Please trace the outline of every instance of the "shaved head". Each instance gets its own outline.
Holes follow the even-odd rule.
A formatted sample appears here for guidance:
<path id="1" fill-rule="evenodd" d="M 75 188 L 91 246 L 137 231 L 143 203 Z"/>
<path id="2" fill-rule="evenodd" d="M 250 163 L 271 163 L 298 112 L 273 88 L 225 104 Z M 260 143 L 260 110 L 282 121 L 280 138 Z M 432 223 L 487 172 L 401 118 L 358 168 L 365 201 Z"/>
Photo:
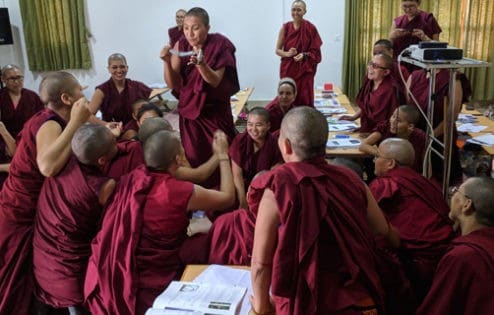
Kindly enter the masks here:
<path id="1" fill-rule="evenodd" d="M 324 156 L 328 134 L 328 126 L 326 118 L 321 113 L 315 109 L 307 106 L 301 106 L 290 110 L 283 118 L 280 131 L 280 136 L 289 140 L 292 148 L 296 156 L 303 160 L 309 159 L 318 156 Z"/>
<path id="2" fill-rule="evenodd" d="M 466 195 L 471 199 L 475 213 L 475 217 L 477 221 L 481 224 L 488 226 L 494 226 L 494 179 L 487 177 L 472 177 L 467 180 L 464 185 L 465 196 Z"/>
<path id="3" fill-rule="evenodd" d="M 398 165 L 403 166 L 407 166 L 411 167 L 414 163 L 415 157 L 415 152 L 413 147 L 411 143 L 407 140 L 399 138 L 388 138 L 382 142 L 379 146 L 379 150 L 381 155 L 386 158 L 394 159 Z"/>
<path id="4" fill-rule="evenodd" d="M 78 128 L 73 137 L 71 143 L 73 153 L 82 164 L 91 165 L 98 165 L 98 159 L 109 154 L 112 150 L 116 151 L 116 142 L 112 133 L 107 127 L 101 125 L 89 124 L 85 124 Z"/>
<path id="5" fill-rule="evenodd" d="M 270 115 L 268 111 L 263 107 L 253 107 L 248 113 L 248 115 L 257 115 L 263 118 L 264 122 L 270 123 Z"/>
<path id="6" fill-rule="evenodd" d="M 48 73 L 41 81 L 39 89 L 40 93 L 40 97 L 44 104 L 50 104 L 56 107 L 63 105 L 61 98 L 62 94 L 68 94 L 73 96 L 75 88 L 79 87 L 79 83 L 73 75 L 67 72 L 61 71 L 57 71 Z"/>
<path id="7" fill-rule="evenodd" d="M 163 131 L 164 130 L 169 131 L 173 131 L 171 124 L 165 119 L 161 117 L 152 117 L 154 118 L 149 118 L 145 120 L 140 127 L 138 133 L 138 137 L 141 142 L 145 143 L 148 138 L 159 131 Z"/>
<path id="8" fill-rule="evenodd" d="M 401 116 L 405 121 L 411 124 L 417 125 L 418 122 L 420 117 L 420 114 L 416 106 L 406 105 L 402 105 L 398 107 L 399 112 L 405 115 Z"/>
<path id="9" fill-rule="evenodd" d="M 176 161 L 176 157 L 180 154 L 182 146 L 181 145 L 180 139 L 177 133 L 172 131 L 159 131 L 149 137 L 144 144 L 144 159 L 147 167 L 156 170 L 161 170 L 166 171 Z"/>

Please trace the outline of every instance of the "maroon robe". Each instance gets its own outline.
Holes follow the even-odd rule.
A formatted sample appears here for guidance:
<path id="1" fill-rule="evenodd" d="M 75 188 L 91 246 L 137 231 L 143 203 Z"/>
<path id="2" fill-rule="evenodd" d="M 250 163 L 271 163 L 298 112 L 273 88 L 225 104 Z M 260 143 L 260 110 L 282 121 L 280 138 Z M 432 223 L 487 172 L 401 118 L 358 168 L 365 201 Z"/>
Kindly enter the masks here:
<path id="1" fill-rule="evenodd" d="M 400 94 L 400 89 L 397 82 L 388 74 L 383 80 L 377 89 L 374 91 L 374 82 L 370 80 L 364 80 L 364 84 L 360 90 L 356 98 L 356 103 L 361 110 L 360 125 L 361 123 L 360 132 L 365 133 L 371 132 L 380 122 L 389 120 L 395 109 L 399 106 Z"/>
<path id="2" fill-rule="evenodd" d="M 116 156 L 104 166 L 102 172 L 107 176 L 113 179 L 118 180 L 122 176 L 130 172 L 136 168 L 144 163 L 143 149 L 140 141 L 134 140 L 123 140 L 116 143 L 118 151 Z"/>
<path id="3" fill-rule="evenodd" d="M 243 170 L 244 186 L 247 189 L 255 175 L 261 171 L 270 170 L 275 164 L 283 162 L 283 159 L 277 143 L 278 137 L 273 136 L 270 132 L 267 133 L 264 145 L 256 152 L 254 152 L 254 142 L 247 132 L 236 135 L 229 148 L 229 155 L 234 162 Z"/>
<path id="4" fill-rule="evenodd" d="M 56 176 L 47 178 L 43 185 L 38 202 L 38 210 L 34 227 L 33 246 L 33 257 L 34 275 L 37 282 L 37 296 L 43 302 L 54 307 L 63 308 L 82 304 L 84 300 L 84 280 L 88 261 L 91 251 L 90 244 L 99 229 L 103 208 L 99 203 L 99 193 L 103 184 L 108 180 L 97 168 L 79 164 L 73 156 L 63 170 Z"/>
<path id="5" fill-rule="evenodd" d="M 280 78 L 289 77 L 295 80 L 297 88 L 297 95 L 295 104 L 305 105 L 314 107 L 314 79 L 317 69 L 317 65 L 322 61 L 320 48 L 322 45 L 322 41 L 315 26 L 307 20 L 302 20 L 300 27 L 296 30 L 292 21 L 283 24 L 284 38 L 282 49 L 288 51 L 291 47 L 296 48 L 298 53 L 307 53 L 302 62 L 298 62 L 294 61 L 293 57 L 282 57 L 280 67 Z"/>
<path id="6" fill-rule="evenodd" d="M 411 143 L 414 149 L 415 153 L 415 160 L 412 168 L 418 172 L 418 173 L 422 173 L 424 156 L 426 145 L 426 136 L 423 130 L 418 128 L 414 128 L 412 132 L 409 136 L 407 140 Z M 390 124 L 389 120 L 379 123 L 373 131 L 377 131 L 382 134 L 381 138 L 377 144 L 378 145 L 383 141 L 387 139 L 392 137 L 396 137 L 396 134 L 391 133 L 390 128 Z"/>
<path id="7" fill-rule="evenodd" d="M 168 31 L 169 39 L 169 43 L 172 48 L 174 47 L 176 42 L 184 35 L 183 32 L 183 30 L 179 29 L 178 26 L 174 26 L 176 27 L 169 28 Z"/>
<path id="8" fill-rule="evenodd" d="M 255 226 L 256 215 L 254 212 L 244 209 L 239 209 L 231 212 L 223 214 L 214 221 L 209 233 L 211 238 L 210 245 L 210 249 L 208 263 L 211 264 L 238 265 L 250 265 L 251 261 Z"/>
<path id="9" fill-rule="evenodd" d="M 421 10 L 418 15 L 411 20 L 409 20 L 407 15 L 405 14 L 394 19 L 394 23 L 397 28 L 401 28 L 406 30 L 410 33 L 394 40 L 393 43 L 394 58 L 396 59 L 397 57 L 404 49 L 413 44 L 418 44 L 421 40 L 417 37 L 411 34 L 414 29 L 420 29 L 424 31 L 425 35 L 432 39 L 433 34 L 440 34 L 442 31 L 435 18 L 432 13 L 428 13 Z"/>
<path id="10" fill-rule="evenodd" d="M 279 130 L 281 126 L 281 123 L 284 116 L 289 110 L 295 107 L 294 103 L 289 106 L 286 110 L 287 111 L 283 110 L 279 104 L 278 97 L 277 97 L 272 101 L 266 105 L 265 109 L 269 112 L 270 118 L 270 132 L 274 132 Z"/>
<path id="11" fill-rule="evenodd" d="M 444 120 L 444 103 L 445 99 L 448 95 L 449 87 L 449 71 L 445 70 L 441 70 L 436 76 L 435 93 L 436 98 L 434 106 L 433 117 L 433 122 L 432 124 L 434 128 Z M 429 79 L 424 70 L 417 70 L 411 73 L 412 78 L 410 87 L 410 91 L 417 100 L 422 110 L 427 114 L 427 110 L 429 103 Z M 462 179 L 462 170 L 460 162 L 458 147 L 457 148 L 456 142 L 458 135 L 455 124 L 453 127 L 453 140 L 451 160 L 450 184 L 454 184 Z M 442 182 L 443 160 L 433 153 L 431 156 L 431 160 L 433 175 L 438 182 Z M 434 142 L 433 141 L 433 147 L 441 153 L 443 149 Z M 425 121 L 423 119 L 420 125 L 419 123 L 419 127 L 426 131 Z M 441 136 L 437 138 L 442 141 L 444 137 Z M 411 105 L 416 106 L 413 102 Z"/>
<path id="12" fill-rule="evenodd" d="M 180 116 L 179 126 L 182 143 L 188 160 L 192 167 L 197 167 L 207 161 L 213 154 L 211 146 L 215 131 L 220 130 L 226 133 L 229 141 L 233 139 L 235 132 L 231 110 L 230 97 L 239 90 L 239 85 L 236 67 L 235 47 L 227 38 L 219 34 L 209 34 L 203 46 L 204 61 L 214 70 L 225 68 L 224 76 L 218 87 L 214 88 L 204 81 L 198 70 L 195 66 L 187 65 L 189 57 L 182 57 L 180 73 L 184 85 L 178 90 L 174 88 L 173 93 L 178 99 L 178 109 Z M 183 36 L 179 41 L 179 51 L 189 51 L 193 49 Z M 219 173 L 215 172 L 212 179 L 207 182 L 206 187 L 213 187 L 219 183 Z"/>
<path id="13" fill-rule="evenodd" d="M 104 98 L 100 108 L 103 120 L 109 122 L 113 121 L 122 122 L 124 125 L 133 119 L 132 114 L 132 103 L 139 99 L 148 99 L 152 89 L 148 87 L 144 84 L 138 81 L 134 81 L 129 79 L 125 79 L 125 87 L 123 91 L 119 93 L 112 78 L 95 88 L 101 90 L 104 94 Z"/>
<path id="14" fill-rule="evenodd" d="M 310 161 L 286 163 L 258 177 L 251 185 L 251 200 L 260 200 L 265 189 L 272 189 L 280 211 L 280 225 L 278 231 L 278 240 L 272 265 L 271 291 L 275 302 L 276 314 L 333 314 L 337 311 L 347 310 L 365 299 L 372 298 L 375 303 L 382 306 L 382 290 L 374 259 L 375 249 L 371 232 L 368 228 L 366 216 L 367 202 L 365 186 L 354 172 L 343 167 L 330 165 L 321 157 Z"/>
<path id="15" fill-rule="evenodd" d="M 447 314 L 452 315 L 467 315 L 492 314 L 494 309 L 494 300 L 491 295 L 494 290 L 494 227 L 489 227 L 472 232 L 467 235 L 461 236 L 453 240 L 451 247 L 438 264 L 431 289 L 417 313 L 421 315 Z"/>
<path id="16" fill-rule="evenodd" d="M 2 88 L 0 91 L 0 119 L 5 125 L 7 129 L 15 139 L 22 129 L 25 123 L 36 113 L 43 109 L 44 105 L 36 92 L 23 88 L 21 91 L 21 97 L 16 107 L 15 107 L 9 94 L 7 88 Z"/>
<path id="17" fill-rule="evenodd" d="M 40 172 L 36 160 L 37 153 L 36 146 L 36 135 L 39 129 L 46 121 L 53 120 L 64 129 L 66 122 L 50 109 L 44 109 L 33 116 L 25 125 L 21 133 L 16 152 L 11 163 L 9 175 L 0 193 L 0 314 L 23 314 L 27 313 L 33 290 L 32 267 L 32 235 L 38 197 L 45 177 Z"/>
<path id="18" fill-rule="evenodd" d="M 424 297 L 431 283 L 434 271 L 439 260 L 444 253 L 450 241 L 455 236 L 448 216 L 449 208 L 442 195 L 440 188 L 409 167 L 398 167 L 375 179 L 371 183 L 369 187 L 388 220 L 399 231 L 401 242 L 398 254 L 412 285 L 419 300 Z"/>
<path id="19" fill-rule="evenodd" d="M 93 315 L 106 314 L 143 314 L 151 305 L 153 301 L 168 285 L 173 280 L 179 278 L 183 268 L 178 254 L 181 246 L 187 236 L 186 232 L 189 221 L 186 209 L 193 190 L 193 183 L 176 180 L 169 174 L 149 171 L 142 165 L 129 174 L 122 177 L 116 188 L 114 197 L 107 209 L 102 223 L 102 227 L 91 245 L 92 252 L 88 265 L 84 290 L 87 304 Z"/>

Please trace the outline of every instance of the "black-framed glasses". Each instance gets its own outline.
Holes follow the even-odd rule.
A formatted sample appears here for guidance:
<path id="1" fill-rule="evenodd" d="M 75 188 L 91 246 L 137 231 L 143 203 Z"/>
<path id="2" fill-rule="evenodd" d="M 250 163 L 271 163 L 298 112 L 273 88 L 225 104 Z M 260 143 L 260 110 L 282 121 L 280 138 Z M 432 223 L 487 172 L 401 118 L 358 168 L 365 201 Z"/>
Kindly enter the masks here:
<path id="1" fill-rule="evenodd" d="M 367 64 L 367 66 L 372 68 L 373 69 L 379 69 L 386 70 L 389 68 L 383 67 L 377 64 L 372 61 L 369 61 Z"/>

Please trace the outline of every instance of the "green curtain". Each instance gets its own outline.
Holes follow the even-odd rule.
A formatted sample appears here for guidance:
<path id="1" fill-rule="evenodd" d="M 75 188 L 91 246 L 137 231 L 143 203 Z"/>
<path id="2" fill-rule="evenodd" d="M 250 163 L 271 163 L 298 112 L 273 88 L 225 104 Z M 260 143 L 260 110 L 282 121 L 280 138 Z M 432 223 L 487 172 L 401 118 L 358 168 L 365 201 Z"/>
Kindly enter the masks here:
<path id="1" fill-rule="evenodd" d="M 88 33 L 85 25 L 84 4 L 84 0 L 52 0 L 48 1 L 30 0 L 19 0 L 22 18 L 29 66 L 31 71 L 49 71 L 67 69 L 87 69 L 91 68 L 91 61 L 88 43 Z"/>
<path id="2" fill-rule="evenodd" d="M 345 34 L 343 68 L 343 89 L 351 99 L 354 99 L 359 89 L 366 70 L 365 65 L 371 56 L 373 43 L 380 38 L 388 38 L 393 18 L 403 14 L 401 8 L 401 0 L 351 0 L 346 2 Z M 420 8 L 425 11 L 434 13 L 443 31 L 440 35 L 440 40 L 449 42 L 451 46 L 462 48 L 466 57 L 494 63 L 494 0 L 437 0 L 435 1 L 422 1 Z M 473 99 L 494 99 L 494 68 L 472 68 L 465 71 L 472 84 L 473 90 Z"/>

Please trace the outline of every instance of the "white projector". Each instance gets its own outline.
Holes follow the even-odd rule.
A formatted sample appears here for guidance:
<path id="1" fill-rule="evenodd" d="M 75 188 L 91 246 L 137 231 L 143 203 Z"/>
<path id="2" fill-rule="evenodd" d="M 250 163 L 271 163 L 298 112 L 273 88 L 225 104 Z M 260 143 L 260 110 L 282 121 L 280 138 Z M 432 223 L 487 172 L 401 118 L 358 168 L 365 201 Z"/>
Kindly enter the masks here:
<path id="1" fill-rule="evenodd" d="M 410 57 L 417 60 L 425 62 L 435 62 L 455 60 L 461 60 L 463 57 L 463 50 L 461 49 L 445 45 L 428 45 L 424 43 L 424 45 L 412 45 L 407 49 L 411 52 Z"/>

